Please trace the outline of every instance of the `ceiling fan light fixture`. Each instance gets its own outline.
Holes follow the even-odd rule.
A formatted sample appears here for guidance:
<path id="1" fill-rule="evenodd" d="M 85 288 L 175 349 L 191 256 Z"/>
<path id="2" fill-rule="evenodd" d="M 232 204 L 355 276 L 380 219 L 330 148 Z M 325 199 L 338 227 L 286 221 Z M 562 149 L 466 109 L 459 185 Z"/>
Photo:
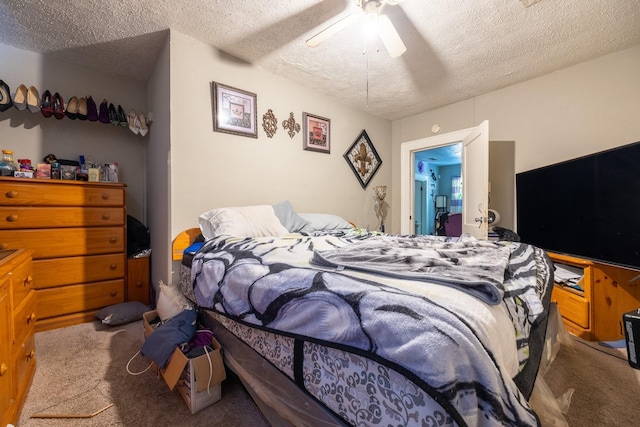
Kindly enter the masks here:
<path id="1" fill-rule="evenodd" d="M 372 37 L 378 34 L 379 30 L 379 26 L 378 17 L 377 13 L 369 13 L 365 11 L 363 30 L 366 38 Z"/>

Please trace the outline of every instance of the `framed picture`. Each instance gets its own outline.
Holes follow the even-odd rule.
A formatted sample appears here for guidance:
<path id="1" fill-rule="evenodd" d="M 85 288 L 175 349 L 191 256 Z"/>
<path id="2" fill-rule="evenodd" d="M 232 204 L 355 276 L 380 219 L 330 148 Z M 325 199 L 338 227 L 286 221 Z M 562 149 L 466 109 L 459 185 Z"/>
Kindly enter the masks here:
<path id="1" fill-rule="evenodd" d="M 329 119 L 303 112 L 303 149 L 306 150 L 326 153 L 330 155 L 330 119 Z"/>
<path id="2" fill-rule="evenodd" d="M 257 138 L 257 95 L 250 92 L 213 82 L 214 114 L 214 131 L 221 132 L 250 137 Z"/>
<path id="3" fill-rule="evenodd" d="M 343 156 L 356 176 L 364 190 L 370 181 L 381 166 L 382 161 L 365 130 L 364 129 L 344 154 Z"/>

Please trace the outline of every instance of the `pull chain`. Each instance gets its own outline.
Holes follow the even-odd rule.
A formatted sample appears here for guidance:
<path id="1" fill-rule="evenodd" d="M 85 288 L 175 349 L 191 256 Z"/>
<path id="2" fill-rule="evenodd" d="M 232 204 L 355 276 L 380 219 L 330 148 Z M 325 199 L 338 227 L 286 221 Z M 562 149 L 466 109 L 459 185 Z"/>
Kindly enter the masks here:
<path id="1" fill-rule="evenodd" d="M 365 41 L 365 49 L 363 52 L 364 56 L 365 54 L 366 64 L 366 104 L 365 108 L 368 109 L 369 105 L 369 59 L 368 52 L 366 44 L 366 39 Z"/>

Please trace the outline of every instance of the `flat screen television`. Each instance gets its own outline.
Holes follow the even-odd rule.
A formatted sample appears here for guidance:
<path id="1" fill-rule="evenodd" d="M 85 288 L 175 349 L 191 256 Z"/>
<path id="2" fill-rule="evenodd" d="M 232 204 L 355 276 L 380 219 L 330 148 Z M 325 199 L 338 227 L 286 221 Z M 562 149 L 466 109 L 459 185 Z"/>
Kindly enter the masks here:
<path id="1" fill-rule="evenodd" d="M 517 232 L 523 242 L 529 243 L 549 251 L 636 269 L 640 269 L 640 142 L 631 144 L 567 161 L 516 174 Z"/>

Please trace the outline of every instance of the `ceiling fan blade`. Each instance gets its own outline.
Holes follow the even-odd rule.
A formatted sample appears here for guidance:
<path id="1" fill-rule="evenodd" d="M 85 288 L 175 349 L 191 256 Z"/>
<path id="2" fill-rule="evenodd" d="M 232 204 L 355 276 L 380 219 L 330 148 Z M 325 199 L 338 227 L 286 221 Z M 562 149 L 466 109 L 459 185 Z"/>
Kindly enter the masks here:
<path id="1" fill-rule="evenodd" d="M 393 58 L 398 57 L 405 53 L 407 49 L 391 21 L 387 15 L 380 14 L 378 18 L 379 34 L 382 41 L 389 54 Z"/>
<path id="2" fill-rule="evenodd" d="M 351 13 L 338 21 L 329 26 L 312 37 L 306 41 L 307 46 L 312 47 L 316 47 L 329 38 L 340 31 L 348 26 L 353 22 L 359 17 L 359 13 Z"/>

